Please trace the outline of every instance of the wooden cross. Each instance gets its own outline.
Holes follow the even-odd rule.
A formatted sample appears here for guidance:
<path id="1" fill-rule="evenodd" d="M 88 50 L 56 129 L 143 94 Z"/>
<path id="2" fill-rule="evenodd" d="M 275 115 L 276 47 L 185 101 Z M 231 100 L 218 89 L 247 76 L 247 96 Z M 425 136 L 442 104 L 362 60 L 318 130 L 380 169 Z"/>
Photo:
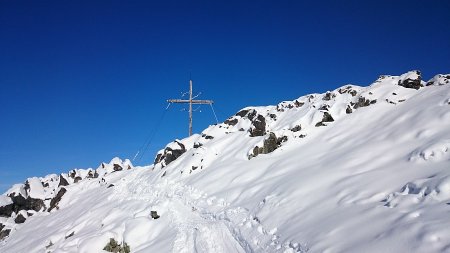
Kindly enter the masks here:
<path id="1" fill-rule="evenodd" d="M 193 135 L 192 134 L 192 111 L 193 113 L 192 106 L 194 104 L 212 104 L 214 103 L 213 100 L 193 100 L 193 95 L 192 80 L 190 80 L 189 100 L 177 99 L 168 99 L 167 102 L 172 103 L 188 103 L 189 105 L 189 136 Z"/>

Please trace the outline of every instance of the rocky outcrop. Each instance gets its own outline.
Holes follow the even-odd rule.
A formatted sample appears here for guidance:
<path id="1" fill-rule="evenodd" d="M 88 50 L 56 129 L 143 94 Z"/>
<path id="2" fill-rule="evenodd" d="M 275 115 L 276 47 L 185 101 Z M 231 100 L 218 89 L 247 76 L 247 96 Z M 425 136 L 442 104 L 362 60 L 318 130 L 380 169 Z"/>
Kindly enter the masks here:
<path id="1" fill-rule="evenodd" d="M 450 84 L 450 74 L 444 74 L 446 75 L 440 74 L 437 75 L 432 78 L 432 79 L 427 82 L 426 86 L 431 86 L 433 85 L 438 86 Z"/>
<path id="2" fill-rule="evenodd" d="M 10 217 L 14 211 L 14 205 L 12 204 L 7 204 L 9 205 L 0 206 L 0 217 Z"/>
<path id="3" fill-rule="evenodd" d="M 21 224 L 25 222 L 26 220 L 26 218 L 20 213 L 19 213 L 14 220 L 15 223 L 17 224 Z"/>
<path id="4" fill-rule="evenodd" d="M 247 109 L 239 111 L 236 115 L 244 118 L 246 118 L 251 121 L 251 126 L 249 130 L 248 130 L 250 134 L 250 137 L 263 136 L 265 135 L 266 131 L 266 119 L 263 115 L 259 114 L 258 113 L 255 109 Z M 268 116 L 274 120 L 276 120 L 276 116 L 277 115 L 273 114 Z"/>
<path id="5" fill-rule="evenodd" d="M 68 186 L 69 184 L 67 180 L 61 175 L 59 177 L 59 182 L 58 187 L 64 186 Z"/>
<path id="6" fill-rule="evenodd" d="M 355 103 L 350 103 L 352 104 L 354 109 L 357 109 L 361 107 L 366 107 L 372 104 L 374 104 L 378 101 L 375 99 L 376 100 L 371 100 L 366 98 L 362 96 L 361 96 L 357 99 L 359 100 Z"/>
<path id="7" fill-rule="evenodd" d="M 339 94 L 343 94 L 347 93 L 353 96 L 353 97 L 357 95 L 357 91 L 355 89 L 354 90 L 352 86 L 348 86 L 344 88 L 339 88 L 338 91 Z"/>
<path id="8" fill-rule="evenodd" d="M 54 198 L 51 200 L 49 209 L 48 210 L 49 212 L 55 208 L 56 208 L 58 204 L 61 200 L 63 195 L 67 192 L 66 188 L 62 187 Z"/>
<path id="9" fill-rule="evenodd" d="M 225 124 L 232 126 L 236 125 L 238 123 L 238 119 L 234 118 L 235 119 L 228 119 L 224 121 L 224 125 Z"/>
<path id="10" fill-rule="evenodd" d="M 353 112 L 352 108 L 348 105 L 347 104 L 346 113 L 347 114 L 351 114 Z"/>
<path id="11" fill-rule="evenodd" d="M 2 204 L 0 207 L 0 217 L 8 219 L 9 228 L 2 225 L 0 231 L 0 238 L 4 238 L 15 231 L 13 223 L 20 224 L 26 222 L 28 218 L 36 212 L 49 212 L 58 209 L 58 205 L 67 191 L 66 186 L 88 179 L 97 178 L 116 171 L 118 166 L 129 169 L 133 168 L 129 159 L 122 162 L 119 158 L 115 158 L 108 164 L 102 163 L 98 169 L 90 169 L 86 170 L 78 169 L 72 170 L 67 173 L 62 173 L 59 175 L 52 174 L 42 178 L 31 178 L 27 180 L 22 184 L 18 184 L 14 186 L 8 191 L 6 196 L 2 196 Z"/>
<path id="12" fill-rule="evenodd" d="M 249 110 L 242 110 L 237 113 L 236 112 L 236 116 L 244 117 L 248 114 Z"/>
<path id="13" fill-rule="evenodd" d="M 209 139 L 214 139 L 214 137 L 209 135 L 203 134 L 202 133 L 202 137 L 208 140 Z"/>
<path id="14" fill-rule="evenodd" d="M 114 164 L 113 166 L 113 170 L 116 171 L 122 171 L 123 169 L 123 167 L 122 166 L 118 164 Z"/>
<path id="15" fill-rule="evenodd" d="M 4 229 L 0 230 L 0 240 L 4 239 L 5 237 L 9 236 L 11 230 L 9 229 Z"/>
<path id="16" fill-rule="evenodd" d="M 294 127 L 290 129 L 290 131 L 295 132 L 297 132 L 301 130 L 301 128 L 302 130 L 301 125 L 298 125 L 294 126 Z"/>
<path id="17" fill-rule="evenodd" d="M 151 216 L 153 219 L 157 219 L 161 217 L 157 214 L 157 211 L 151 211 Z"/>
<path id="18" fill-rule="evenodd" d="M 275 134 L 271 132 L 268 138 L 264 140 L 263 151 L 264 154 L 267 154 L 272 152 L 278 148 L 277 139 L 276 135 Z"/>
<path id="19" fill-rule="evenodd" d="M 415 89 L 417 90 L 423 87 L 422 82 L 421 72 L 417 70 L 413 71 L 411 71 L 400 76 L 400 80 L 398 81 L 398 85 L 407 88 Z"/>
<path id="20" fill-rule="evenodd" d="M 327 125 L 325 124 L 323 124 L 329 122 L 333 122 L 334 120 L 332 116 L 328 112 L 324 112 L 322 120 L 315 125 L 316 127 L 325 126 Z"/>
<path id="21" fill-rule="evenodd" d="M 96 170 L 94 171 L 90 170 L 88 174 L 87 178 L 98 178 L 99 176 L 98 172 Z M 130 166 L 129 167 L 130 169 Z"/>
<path id="22" fill-rule="evenodd" d="M 260 154 L 267 154 L 272 152 L 278 148 L 279 147 L 280 147 L 283 142 L 287 141 L 287 136 L 283 136 L 278 138 L 275 134 L 276 133 L 271 132 L 268 137 L 264 140 L 263 145 L 262 147 L 256 146 L 253 149 L 252 153 L 249 157 L 249 159 L 250 159 L 259 155 Z"/>
<path id="23" fill-rule="evenodd" d="M 250 129 L 250 136 L 253 137 L 258 136 L 262 136 L 265 134 L 266 130 L 266 122 L 265 118 L 261 115 L 258 115 L 255 120 L 252 120 L 252 126 Z"/>
<path id="24" fill-rule="evenodd" d="M 336 94 L 335 94 L 331 92 L 327 92 L 322 99 L 325 101 L 330 101 L 331 99 L 336 97 Z"/>
<path id="25" fill-rule="evenodd" d="M 9 196 L 11 199 L 13 203 L 2 207 L 0 207 L 0 216 L 3 217 L 9 217 L 11 216 L 13 212 L 17 213 L 22 210 L 29 210 L 40 211 L 41 209 L 45 209 L 44 201 L 42 199 L 38 199 L 32 198 L 31 197 L 25 198 L 21 195 L 17 195 L 17 196 L 13 194 L 13 195 Z"/>
<path id="26" fill-rule="evenodd" d="M 174 141 L 171 145 L 166 147 L 162 153 L 158 153 L 155 159 L 154 163 L 155 165 L 159 163 L 161 163 L 162 167 L 164 167 L 168 165 L 179 157 L 186 152 L 186 150 L 185 145 L 178 141 Z"/>

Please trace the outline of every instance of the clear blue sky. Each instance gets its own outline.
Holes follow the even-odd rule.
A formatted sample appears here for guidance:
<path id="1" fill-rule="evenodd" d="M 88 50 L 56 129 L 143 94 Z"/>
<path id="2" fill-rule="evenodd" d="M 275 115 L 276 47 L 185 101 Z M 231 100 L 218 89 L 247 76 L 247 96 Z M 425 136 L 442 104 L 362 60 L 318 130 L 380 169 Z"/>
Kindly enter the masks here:
<path id="1" fill-rule="evenodd" d="M 166 106 L 166 99 L 179 97 L 180 93 L 187 90 L 190 72 L 194 81 L 194 89 L 202 92 L 201 98 L 215 100 L 218 117 L 222 121 L 245 106 L 275 104 L 283 100 L 291 100 L 308 93 L 324 92 L 348 83 L 368 85 L 380 74 L 399 74 L 414 69 L 421 69 L 426 79 L 437 73 L 450 73 L 450 1 L 162 1 L 36 1 L 0 0 L 0 192 L 6 190 L 11 184 L 24 181 L 28 177 L 64 172 L 74 168 L 97 167 L 100 162 L 109 160 L 113 157 L 132 158 L 154 128 Z M 151 163 L 155 153 L 169 141 L 187 136 L 187 113 L 179 110 L 184 106 L 172 106 L 146 154 L 139 164 Z M 194 131 L 198 132 L 216 122 L 208 106 L 194 116 Z"/>

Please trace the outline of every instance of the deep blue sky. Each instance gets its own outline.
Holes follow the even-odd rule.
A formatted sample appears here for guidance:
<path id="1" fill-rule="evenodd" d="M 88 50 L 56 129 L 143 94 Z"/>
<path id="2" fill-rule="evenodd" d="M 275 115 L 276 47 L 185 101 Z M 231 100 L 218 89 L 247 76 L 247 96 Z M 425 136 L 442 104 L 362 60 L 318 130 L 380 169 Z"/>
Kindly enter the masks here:
<path id="1" fill-rule="evenodd" d="M 113 157 L 132 158 L 156 125 L 166 106 L 166 98 L 178 98 L 182 92 L 187 90 L 190 72 L 194 81 L 194 89 L 202 92 L 201 99 L 215 99 L 218 118 L 222 121 L 245 106 L 275 104 L 283 100 L 291 100 L 308 93 L 327 91 L 348 83 L 368 85 L 381 74 L 400 74 L 412 69 L 421 69 L 426 79 L 437 73 L 450 73 L 450 1 L 170 1 L 36 1 L 0 0 L 0 192 L 6 190 L 11 184 L 24 181 L 28 177 L 64 172 L 74 168 L 97 167 L 100 162 L 109 160 Z M 187 113 L 179 110 L 184 107 L 179 105 L 170 108 L 146 155 L 138 164 L 148 164 L 153 160 L 155 152 L 170 141 L 187 136 Z M 194 131 L 199 132 L 215 121 L 208 106 L 194 116 Z"/>

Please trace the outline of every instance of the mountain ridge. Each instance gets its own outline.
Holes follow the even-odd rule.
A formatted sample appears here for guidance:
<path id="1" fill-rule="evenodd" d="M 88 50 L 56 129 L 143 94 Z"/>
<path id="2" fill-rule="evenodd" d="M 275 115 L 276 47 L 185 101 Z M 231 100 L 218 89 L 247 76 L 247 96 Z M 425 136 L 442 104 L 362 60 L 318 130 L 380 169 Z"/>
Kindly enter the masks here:
<path id="1" fill-rule="evenodd" d="M 51 215 L 61 216 L 60 222 L 68 229 L 60 228 L 22 248 L 28 250 L 33 246 L 53 252 L 99 252 L 110 238 L 129 243 L 133 252 L 157 249 L 163 252 L 207 252 L 213 249 L 237 252 L 361 252 L 429 251 L 436 252 L 450 249 L 450 234 L 443 229 L 450 221 L 444 217 L 450 198 L 450 174 L 444 169 L 449 167 L 450 155 L 450 102 L 449 75 L 438 74 L 425 83 L 419 71 L 411 71 L 399 76 L 381 76 L 368 87 L 347 85 L 322 94 L 308 94 L 292 101 L 285 101 L 273 106 L 246 107 L 220 124 L 212 125 L 200 133 L 181 140 L 176 140 L 157 152 L 154 164 L 146 167 L 134 167 L 129 160 L 114 159 L 108 164 L 102 163 L 97 169 L 73 170 L 65 174 L 28 179 L 24 184 L 15 185 L 0 198 L 1 248 L 6 253 L 20 248 L 17 243 L 28 235 L 24 230 L 29 222 L 48 221 Z M 69 209 L 81 203 L 93 203 L 87 193 L 97 189 L 102 197 L 97 200 L 118 212 L 99 223 L 87 218 L 68 224 L 62 217 L 74 217 Z M 149 234 L 149 238 L 139 239 L 132 225 Z M 114 201 L 123 205 L 122 201 L 135 206 L 138 211 L 115 205 Z M 376 220 L 380 223 L 362 228 L 369 220 Z M 348 238 L 349 231 L 359 231 L 355 238 Z M 151 216 L 150 209 L 162 217 L 156 220 Z M 411 233 L 402 232 L 400 228 L 409 228 Z M 411 245 L 395 242 L 408 240 Z M 132 211 L 134 215 L 124 214 L 124 210 Z M 436 226 L 433 220 L 438 220 L 443 224 Z M 109 209 L 96 206 L 102 212 Z M 211 243 L 211 239 L 224 243 Z M 77 191 L 87 199 L 82 200 Z M 171 229 L 162 228 L 163 224 Z"/>

